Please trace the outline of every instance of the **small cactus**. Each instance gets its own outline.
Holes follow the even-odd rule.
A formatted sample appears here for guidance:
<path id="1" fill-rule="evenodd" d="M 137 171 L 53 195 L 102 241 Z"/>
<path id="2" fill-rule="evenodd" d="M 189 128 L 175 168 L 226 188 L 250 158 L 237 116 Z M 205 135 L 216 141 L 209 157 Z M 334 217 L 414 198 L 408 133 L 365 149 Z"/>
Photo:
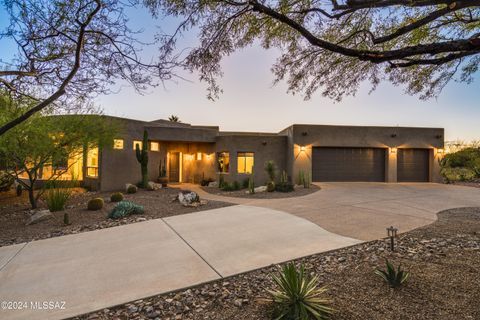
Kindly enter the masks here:
<path id="1" fill-rule="evenodd" d="M 132 184 L 131 184 L 127 186 L 126 191 L 129 194 L 133 194 L 137 192 L 138 188 L 138 187 Z"/>
<path id="2" fill-rule="evenodd" d="M 253 170 L 249 178 L 249 183 L 248 187 L 249 191 L 250 194 L 254 194 L 255 192 L 255 186 L 254 177 Z"/>
<path id="3" fill-rule="evenodd" d="M 87 204 L 87 209 L 91 211 L 94 211 L 102 209 L 104 204 L 104 200 L 101 198 L 96 198 L 89 200 Z"/>
<path id="4" fill-rule="evenodd" d="M 70 225 L 70 224 L 69 214 L 68 213 L 64 213 L 63 221 L 65 225 Z"/>
<path id="5" fill-rule="evenodd" d="M 144 130 L 142 146 L 142 147 L 141 151 L 138 144 L 137 144 L 135 149 L 136 153 L 136 157 L 141 166 L 141 170 L 142 180 L 141 185 L 143 188 L 147 188 L 148 184 L 148 134 L 147 130 Z"/>
<path id="6" fill-rule="evenodd" d="M 120 192 L 115 192 L 117 193 L 113 193 L 110 197 L 111 202 L 118 202 L 123 200 L 124 198 L 123 194 Z"/>

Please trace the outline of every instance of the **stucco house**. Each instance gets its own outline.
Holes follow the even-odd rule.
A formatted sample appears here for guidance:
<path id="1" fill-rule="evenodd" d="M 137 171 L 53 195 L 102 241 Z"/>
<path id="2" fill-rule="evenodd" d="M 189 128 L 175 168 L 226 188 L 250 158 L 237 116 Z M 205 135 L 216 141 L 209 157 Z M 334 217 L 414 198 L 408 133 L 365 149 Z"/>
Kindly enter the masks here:
<path id="1" fill-rule="evenodd" d="M 300 171 L 310 174 L 312 182 L 345 181 L 399 182 L 441 182 L 438 159 L 443 155 L 444 141 L 444 128 L 432 128 L 316 125 L 295 124 L 277 133 L 237 132 L 220 131 L 218 126 L 199 126 L 162 120 L 148 122 L 121 118 L 117 118 L 124 130 L 115 138 L 112 148 L 87 150 L 81 162 L 76 168 L 84 184 L 96 190 L 112 190 L 123 189 L 126 183 L 135 183 L 140 181 L 140 168 L 135 156 L 135 144 L 142 144 L 143 131 L 147 129 L 149 138 L 149 176 L 152 181 L 157 181 L 161 167 L 165 167 L 170 183 L 183 182 L 198 183 L 203 179 L 211 178 L 217 180 L 220 173 L 229 182 L 244 180 L 253 172 L 257 184 L 262 184 L 268 180 L 263 163 L 272 159 L 278 167 L 279 172 L 285 170 L 292 181 L 296 182 Z"/>

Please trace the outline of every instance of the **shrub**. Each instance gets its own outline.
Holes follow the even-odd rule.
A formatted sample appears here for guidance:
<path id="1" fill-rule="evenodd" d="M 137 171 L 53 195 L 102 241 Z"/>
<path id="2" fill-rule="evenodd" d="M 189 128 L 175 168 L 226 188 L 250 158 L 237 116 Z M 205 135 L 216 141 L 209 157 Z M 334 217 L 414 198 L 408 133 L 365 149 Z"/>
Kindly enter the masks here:
<path id="1" fill-rule="evenodd" d="M 21 196 L 23 192 L 23 188 L 22 185 L 18 184 L 16 187 L 16 194 L 19 198 Z"/>
<path id="2" fill-rule="evenodd" d="M 240 184 L 236 181 L 235 181 L 231 184 L 227 183 L 229 182 L 224 182 L 222 189 L 222 190 L 227 191 L 235 191 L 240 189 Z"/>
<path id="3" fill-rule="evenodd" d="M 388 259 L 386 259 L 386 270 L 382 270 L 378 269 L 375 270 L 375 274 L 379 276 L 383 279 L 393 288 L 399 287 L 401 285 L 408 279 L 410 273 L 403 271 L 400 264 L 397 269 L 396 271 L 394 265 L 390 263 Z"/>
<path id="4" fill-rule="evenodd" d="M 138 191 L 138 187 L 134 185 L 129 185 L 126 190 L 127 193 L 129 194 L 133 194 L 137 192 Z"/>
<path id="5" fill-rule="evenodd" d="M 108 217 L 112 219 L 116 219 L 120 218 L 125 217 L 131 214 L 143 214 L 144 212 L 144 207 L 142 206 L 137 205 L 132 202 L 128 201 L 121 201 L 119 202 L 118 202 L 114 209 L 109 213 Z"/>
<path id="6" fill-rule="evenodd" d="M 467 168 L 459 168 L 457 167 L 455 168 L 446 167 L 441 169 L 441 173 L 446 182 L 453 181 L 469 181 L 475 178 L 476 177 L 476 173 L 472 170 Z"/>
<path id="7" fill-rule="evenodd" d="M 71 194 L 70 190 L 66 188 L 51 188 L 53 189 L 48 189 L 45 199 L 48 208 L 50 212 L 52 212 L 61 211 L 65 209 L 66 201 L 70 198 Z"/>
<path id="8" fill-rule="evenodd" d="M 87 209 L 91 211 L 94 211 L 102 209 L 104 204 L 104 200 L 101 198 L 96 198 L 89 200 L 87 204 Z"/>
<path id="9" fill-rule="evenodd" d="M 14 177 L 4 171 L 0 171 L 0 191 L 6 191 L 10 190 L 15 181 Z"/>
<path id="10" fill-rule="evenodd" d="M 281 175 L 280 178 L 280 182 L 284 183 L 288 182 L 288 176 L 285 170 L 283 170 Z"/>
<path id="11" fill-rule="evenodd" d="M 241 187 L 239 182 L 238 181 L 234 181 L 232 185 L 234 190 L 240 190 Z"/>
<path id="12" fill-rule="evenodd" d="M 225 183 L 223 174 L 219 174 L 219 181 L 218 186 L 221 190 L 222 189 Z"/>
<path id="13" fill-rule="evenodd" d="M 66 211 L 64 214 L 63 220 L 65 225 L 70 225 L 70 222 L 69 215 Z"/>
<path id="14" fill-rule="evenodd" d="M 265 162 L 264 168 L 266 172 L 269 177 L 270 181 L 275 181 L 276 166 L 273 160 L 270 160 Z"/>
<path id="15" fill-rule="evenodd" d="M 250 179 L 249 178 L 245 178 L 242 182 L 242 188 L 245 189 L 249 187 L 249 183 Z"/>
<path id="16" fill-rule="evenodd" d="M 115 192 L 117 193 L 113 193 L 110 197 L 111 202 L 118 202 L 123 200 L 124 199 L 124 195 L 120 192 Z"/>
<path id="17" fill-rule="evenodd" d="M 248 186 L 249 192 L 250 194 L 254 194 L 255 192 L 255 185 L 253 171 L 251 175 L 250 173 L 249 179 L 249 183 Z"/>
<path id="18" fill-rule="evenodd" d="M 275 183 L 272 181 L 271 181 L 267 183 L 267 192 L 274 192 L 276 187 Z"/>
<path id="19" fill-rule="evenodd" d="M 276 185 L 275 190 L 281 192 L 290 192 L 294 191 L 294 185 L 291 183 L 287 181 L 288 182 L 281 182 Z"/>
<path id="20" fill-rule="evenodd" d="M 319 287 L 319 280 L 318 276 L 311 277 L 306 273 L 303 264 L 298 271 L 293 262 L 283 267 L 279 275 L 271 276 L 276 286 L 276 290 L 269 290 L 271 297 L 269 300 L 275 304 L 275 319 L 294 319 L 298 320 L 319 319 L 327 319 L 333 310 L 329 306 L 329 301 L 322 297 L 327 288 Z"/>

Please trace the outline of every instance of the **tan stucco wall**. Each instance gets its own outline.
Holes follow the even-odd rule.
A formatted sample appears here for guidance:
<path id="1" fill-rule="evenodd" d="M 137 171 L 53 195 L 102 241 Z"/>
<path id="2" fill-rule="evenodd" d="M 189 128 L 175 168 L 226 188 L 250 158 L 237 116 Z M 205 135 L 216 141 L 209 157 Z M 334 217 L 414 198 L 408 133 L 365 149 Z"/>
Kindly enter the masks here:
<path id="1" fill-rule="evenodd" d="M 247 174 L 241 174 L 237 173 L 237 152 L 254 152 L 254 177 L 256 185 L 262 185 L 269 180 L 264 168 L 265 161 L 273 160 L 277 167 L 277 177 L 281 174 L 282 170 L 286 170 L 286 159 L 287 137 L 275 135 L 253 135 L 233 134 L 231 135 L 225 135 L 217 137 L 216 152 L 229 152 L 230 160 L 230 172 L 224 175 L 226 181 L 230 182 L 237 181 L 240 183 L 250 176 Z"/>

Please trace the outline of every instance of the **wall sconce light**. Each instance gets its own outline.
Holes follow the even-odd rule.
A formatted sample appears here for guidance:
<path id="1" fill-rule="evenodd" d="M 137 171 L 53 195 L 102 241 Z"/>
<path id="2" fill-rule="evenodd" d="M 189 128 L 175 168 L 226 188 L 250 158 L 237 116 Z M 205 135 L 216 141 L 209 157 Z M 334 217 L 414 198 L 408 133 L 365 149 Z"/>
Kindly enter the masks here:
<path id="1" fill-rule="evenodd" d="M 440 148 L 436 150 L 436 153 L 440 155 L 443 155 L 445 152 L 446 151 L 442 148 Z"/>
<path id="2" fill-rule="evenodd" d="M 305 131 L 301 133 L 303 137 L 304 136 L 307 136 L 309 134 Z"/>
<path id="3" fill-rule="evenodd" d="M 264 141 L 262 143 L 263 146 L 267 145 L 267 143 L 268 142 Z"/>
<path id="4" fill-rule="evenodd" d="M 306 147 L 304 146 L 300 146 L 300 151 L 302 152 L 306 151 Z"/>
<path id="5" fill-rule="evenodd" d="M 196 160 L 202 160 L 202 153 L 201 152 L 197 152 L 196 156 Z"/>
<path id="6" fill-rule="evenodd" d="M 393 138 L 397 137 L 397 134 L 393 133 L 395 134 L 391 134 L 392 139 Z"/>
<path id="7" fill-rule="evenodd" d="M 396 154 L 397 152 L 397 148 L 396 147 L 392 147 L 391 149 L 390 147 L 390 153 L 392 154 Z"/>
<path id="8" fill-rule="evenodd" d="M 442 137 L 443 136 L 439 134 L 435 136 L 437 139 L 441 139 Z"/>
<path id="9" fill-rule="evenodd" d="M 211 154 L 206 154 L 206 159 L 209 160 L 211 159 Z"/>

